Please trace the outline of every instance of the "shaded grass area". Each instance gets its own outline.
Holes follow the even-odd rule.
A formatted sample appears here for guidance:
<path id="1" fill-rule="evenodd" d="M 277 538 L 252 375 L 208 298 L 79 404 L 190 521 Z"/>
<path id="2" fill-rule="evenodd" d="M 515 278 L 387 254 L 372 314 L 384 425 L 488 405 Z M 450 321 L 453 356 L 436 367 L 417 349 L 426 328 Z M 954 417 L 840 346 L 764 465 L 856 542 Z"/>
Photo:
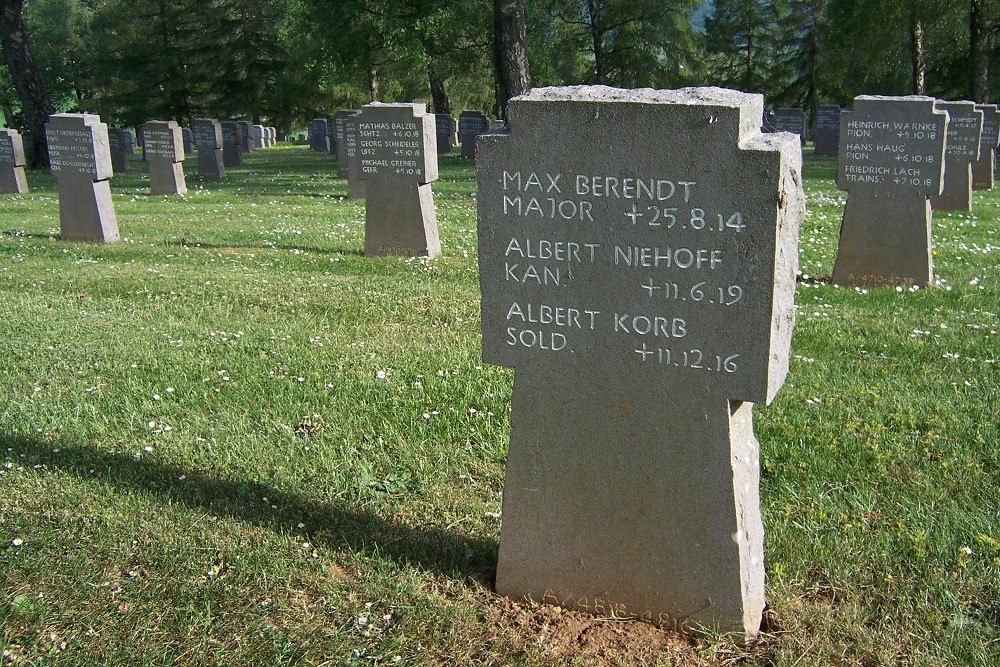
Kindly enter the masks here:
<path id="1" fill-rule="evenodd" d="M 473 166 L 468 161 L 444 156 L 434 194 L 445 257 L 435 261 L 363 257 L 364 202 L 349 200 L 330 158 L 293 145 L 255 152 L 222 183 L 196 180 L 194 160 L 187 162 L 188 196 L 151 198 L 142 163 L 112 181 L 123 244 L 100 246 L 58 242 L 57 196 L 48 174 L 29 173 L 31 194 L 0 201 L 0 649 L 15 664 L 542 665 L 552 664 L 993 665 L 1000 659 L 1000 384 L 999 194 L 978 194 L 972 214 L 934 215 L 938 287 L 915 291 L 844 289 L 829 284 L 845 194 L 834 189 L 832 159 L 807 157 L 804 176 L 810 210 L 801 235 L 799 310 L 789 381 L 773 406 L 757 408 L 768 577 L 767 631 L 748 647 L 710 633 L 661 647 L 637 624 L 582 620 L 510 605 L 488 591 L 495 564 L 512 373 L 481 364 Z M 627 638 L 594 648 L 611 625 Z"/>

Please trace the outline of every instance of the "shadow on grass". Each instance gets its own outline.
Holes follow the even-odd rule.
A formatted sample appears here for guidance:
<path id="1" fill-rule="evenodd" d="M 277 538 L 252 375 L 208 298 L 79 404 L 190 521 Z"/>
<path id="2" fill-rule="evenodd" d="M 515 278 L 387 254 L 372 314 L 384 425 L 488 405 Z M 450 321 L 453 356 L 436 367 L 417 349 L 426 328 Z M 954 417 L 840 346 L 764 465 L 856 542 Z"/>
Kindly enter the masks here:
<path id="1" fill-rule="evenodd" d="M 258 481 L 217 478 L 197 470 L 116 453 L 102 452 L 91 446 L 54 443 L 10 433 L 0 433 L 0 448 L 7 450 L 11 458 L 27 465 L 40 465 L 88 480 L 108 484 L 122 490 L 153 495 L 165 503 L 178 504 L 222 518 L 235 519 L 281 532 L 305 535 L 314 544 L 390 558 L 400 564 L 410 564 L 461 580 L 471 577 L 478 580 L 488 578 L 496 568 L 497 544 L 494 540 L 471 537 L 437 527 L 414 527 L 380 517 L 367 511 L 342 507 L 298 494 L 288 493 Z M 307 527 L 299 530 L 299 522 Z"/>
<path id="2" fill-rule="evenodd" d="M 33 232 L 29 232 L 19 229 L 9 229 L 7 230 L 0 230 L 0 235 L 7 236 L 14 238 L 32 238 L 61 240 L 61 234 L 57 233 L 53 234 Z"/>
<path id="3" fill-rule="evenodd" d="M 170 245 L 174 245 L 196 249 L 219 250 L 278 250 L 306 252 L 320 254 L 336 254 L 347 256 L 365 257 L 364 250 L 357 248 L 326 248 L 315 246 L 310 246 L 286 244 L 249 243 L 225 243 L 205 242 L 194 240 L 185 239 L 170 242 Z"/>

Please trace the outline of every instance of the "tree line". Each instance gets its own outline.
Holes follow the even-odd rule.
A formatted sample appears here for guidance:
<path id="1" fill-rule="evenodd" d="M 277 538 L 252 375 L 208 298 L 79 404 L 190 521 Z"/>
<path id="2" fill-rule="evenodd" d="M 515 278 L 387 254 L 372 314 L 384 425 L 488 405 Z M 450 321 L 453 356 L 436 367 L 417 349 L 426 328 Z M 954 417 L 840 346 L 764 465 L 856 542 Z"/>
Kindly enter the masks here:
<path id="1" fill-rule="evenodd" d="M 505 100 L 531 86 L 599 83 L 613 86 L 668 88 L 696 85 L 718 85 L 765 94 L 768 106 L 802 106 L 810 117 L 820 103 L 848 103 L 857 94 L 927 94 L 949 99 L 990 100 L 1000 68 L 1000 0 L 0 0 L 0 27 L 6 67 L 0 65 L 0 106 L 6 126 L 34 130 L 36 143 L 47 115 L 58 110 L 99 113 L 110 125 L 133 126 L 153 117 L 187 123 L 199 116 L 249 119 L 291 131 L 315 116 L 373 101 L 425 101 L 437 113 L 477 107 L 502 116 Z"/>

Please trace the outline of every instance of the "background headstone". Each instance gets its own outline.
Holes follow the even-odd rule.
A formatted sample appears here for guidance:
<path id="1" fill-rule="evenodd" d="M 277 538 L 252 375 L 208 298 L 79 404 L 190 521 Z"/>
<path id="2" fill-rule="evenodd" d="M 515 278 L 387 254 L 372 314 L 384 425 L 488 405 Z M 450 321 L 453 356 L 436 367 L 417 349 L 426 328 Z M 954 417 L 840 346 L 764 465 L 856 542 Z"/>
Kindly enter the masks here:
<path id="1" fill-rule="evenodd" d="M 184 194 L 187 190 L 183 170 L 184 151 L 181 129 L 175 121 L 150 121 L 144 124 L 144 151 L 149 161 L 150 191 L 151 195 L 172 194 Z"/>
<path id="2" fill-rule="evenodd" d="M 778 108 L 773 112 L 772 119 L 774 132 L 787 132 L 799 135 L 803 143 L 805 139 L 805 118 L 803 109 L 799 108 Z"/>
<path id="3" fill-rule="evenodd" d="M 335 155 L 337 162 L 339 178 L 348 178 L 349 172 L 349 163 L 345 133 L 347 119 L 359 116 L 360 112 L 356 110 L 340 110 L 334 116 L 334 133 Z"/>
<path id="4" fill-rule="evenodd" d="M 786 377 L 794 312 L 798 228 L 804 214 L 799 137 L 788 134 L 761 134 L 763 96 L 713 88 L 632 91 L 587 86 L 534 90 L 508 103 L 509 134 L 489 133 L 478 138 L 477 197 L 484 361 L 515 369 L 496 587 L 500 594 L 581 608 L 606 616 L 639 616 L 661 623 L 690 621 L 753 634 L 758 631 L 764 602 L 763 531 L 758 501 L 759 447 L 752 430 L 751 403 L 771 403 Z"/>
<path id="5" fill-rule="evenodd" d="M 439 155 L 451 153 L 454 147 L 457 143 L 457 136 L 458 124 L 455 118 L 451 114 L 435 113 L 437 150 Z"/>
<path id="6" fill-rule="evenodd" d="M 193 125 L 194 139 L 198 149 L 198 174 L 199 178 L 220 179 L 225 178 L 224 152 L 224 145 L 221 125 L 216 119 L 194 119 Z"/>
<path id="7" fill-rule="evenodd" d="M 943 182 L 945 139 L 948 126 L 948 114 L 935 109 L 933 98 L 920 96 L 897 97 L 858 96 L 853 110 L 842 112 L 836 186 L 848 192 L 833 275 L 833 283 L 861 287 L 885 285 L 929 285 L 933 283 L 932 213 L 928 198 L 941 192 Z"/>
<path id="8" fill-rule="evenodd" d="M 185 154 L 190 154 L 194 151 L 194 147 L 193 134 L 192 130 L 188 128 L 182 128 L 182 135 L 183 147 Z"/>
<path id="9" fill-rule="evenodd" d="M 239 166 L 243 161 L 243 140 L 242 133 L 243 129 L 237 122 L 231 121 L 225 121 L 221 123 L 223 139 L 223 159 L 225 167 Z"/>
<path id="10" fill-rule="evenodd" d="M 241 129 L 242 152 L 244 156 L 250 153 L 254 150 L 254 143 L 251 135 L 252 125 L 247 121 L 237 121 L 237 122 Z"/>
<path id="11" fill-rule="evenodd" d="M 817 107 L 813 133 L 814 153 L 818 155 L 837 155 L 839 140 L 839 129 L 840 123 L 839 118 L 841 110 L 839 105 L 821 105 Z"/>
<path id="12" fill-rule="evenodd" d="M 260 125 L 255 124 L 250 126 L 250 133 L 253 149 L 260 149 L 265 147 L 264 142 L 264 127 Z"/>
<path id="13" fill-rule="evenodd" d="M 970 101 L 943 101 L 937 100 L 936 108 L 947 111 L 949 115 L 945 156 L 944 184 L 940 195 L 932 195 L 930 202 L 933 209 L 943 211 L 972 211 L 972 164 L 979 159 L 981 137 L 983 124 L 983 112 L 977 109 L 975 103 Z"/>
<path id="14" fill-rule="evenodd" d="M 984 116 L 980 147 L 980 157 L 972 166 L 973 190 L 989 190 L 994 187 L 996 150 L 1000 144 L 1000 111 L 996 105 L 988 104 L 977 104 L 976 108 L 983 112 Z"/>
<path id="15" fill-rule="evenodd" d="M 483 112 L 476 110 L 467 110 L 460 113 L 458 123 L 459 127 L 458 129 L 460 142 L 462 147 L 461 152 L 461 157 L 475 157 L 476 143 L 476 138 L 481 134 L 489 130 L 491 126 L 489 117 Z"/>
<path id="16" fill-rule="evenodd" d="M 366 181 L 362 179 L 360 174 L 359 129 L 360 111 L 359 114 L 346 118 L 344 128 L 344 138 L 346 158 L 348 170 L 347 178 L 348 182 L 348 199 L 354 199 L 365 198 L 366 188 Z"/>
<path id="17" fill-rule="evenodd" d="M 126 148 L 126 141 L 127 131 L 119 128 L 109 128 L 108 130 L 111 159 L 114 173 L 121 173 L 129 170 L 129 163 L 128 154 Z"/>
<path id="18" fill-rule="evenodd" d="M 358 121 L 360 176 L 366 183 L 365 255 L 406 255 L 435 257 L 441 255 L 431 184 L 438 176 L 434 116 L 426 113 L 424 104 L 389 104 L 373 103 L 363 106 Z"/>
<path id="19" fill-rule="evenodd" d="M 99 242 L 117 242 L 120 237 L 110 190 L 109 179 L 113 176 L 107 125 L 101 122 L 99 116 L 87 114 L 56 114 L 50 116 L 46 128 L 51 170 L 58 183 L 61 238 L 65 240 Z"/>
<path id="20" fill-rule="evenodd" d="M 125 129 L 123 137 L 125 146 L 125 150 L 127 155 L 131 155 L 135 153 L 136 143 L 136 139 L 131 129 Z"/>
<path id="21" fill-rule="evenodd" d="M 326 118 L 315 118 L 309 122 L 309 140 L 311 150 L 326 153 L 330 153 L 330 142 L 328 130 L 328 124 Z"/>
<path id="22" fill-rule="evenodd" d="M 17 130 L 9 129 L 0 129 L 0 193 L 25 193 L 29 191 L 26 179 L 24 166 L 26 162 L 22 138 Z"/>

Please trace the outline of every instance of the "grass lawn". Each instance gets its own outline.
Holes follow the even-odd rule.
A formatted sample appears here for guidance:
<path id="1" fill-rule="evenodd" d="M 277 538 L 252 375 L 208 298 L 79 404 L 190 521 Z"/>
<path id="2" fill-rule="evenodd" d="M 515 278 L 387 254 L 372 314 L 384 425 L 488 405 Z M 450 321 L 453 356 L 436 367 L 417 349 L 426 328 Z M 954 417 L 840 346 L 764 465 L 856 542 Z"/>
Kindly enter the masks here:
<path id="1" fill-rule="evenodd" d="M 801 275 L 790 378 L 773 406 L 756 409 L 756 432 L 762 446 L 762 496 L 768 579 L 765 633 L 749 646 L 709 632 L 691 638 L 637 622 L 593 617 L 497 598 L 489 584 L 496 557 L 512 372 L 481 363 L 474 170 L 470 162 L 446 155 L 434 191 L 444 257 L 437 260 L 363 257 L 364 202 L 349 200 L 331 159 L 296 144 L 255 152 L 222 183 L 197 180 L 195 159 L 187 159 L 188 195 L 152 198 L 143 162 L 111 181 L 123 243 L 108 246 L 60 242 L 55 180 L 46 173 L 29 172 L 30 195 L 0 197 L 0 663 L 40 665 L 842 665 L 1000 665 L 1000 192 L 977 193 L 972 214 L 935 214 L 937 287 L 923 290 L 837 288 L 829 283 L 845 195 L 833 186 L 834 159 L 806 156 L 805 179 L 809 212 L 800 237 Z"/>

